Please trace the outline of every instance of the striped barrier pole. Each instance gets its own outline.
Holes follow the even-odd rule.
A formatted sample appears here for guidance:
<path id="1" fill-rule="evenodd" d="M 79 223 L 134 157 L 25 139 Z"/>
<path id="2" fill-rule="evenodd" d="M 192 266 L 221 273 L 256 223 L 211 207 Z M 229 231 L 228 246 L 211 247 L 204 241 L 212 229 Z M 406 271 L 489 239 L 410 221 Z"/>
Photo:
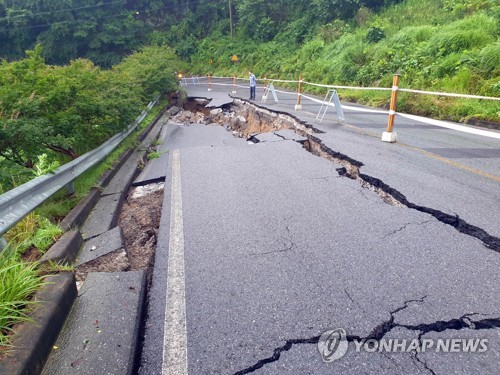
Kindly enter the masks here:
<path id="1" fill-rule="evenodd" d="M 393 129 L 396 112 L 397 102 L 397 95 L 399 87 L 398 88 L 400 78 L 399 74 L 395 74 L 393 78 L 393 82 L 391 96 L 389 115 L 388 119 L 388 123 L 386 131 L 382 134 L 382 141 L 391 143 L 396 142 L 397 137 L 397 133 L 393 132 Z"/>
<path id="2" fill-rule="evenodd" d="M 234 94 L 238 93 L 236 91 L 236 78 L 237 77 L 233 76 L 233 89 L 232 93 Z"/>
<path id="3" fill-rule="evenodd" d="M 302 73 L 301 71 L 299 78 L 298 88 L 297 103 L 295 106 L 295 110 L 302 110 L 301 100 L 302 86 L 302 85 L 303 80 Z"/>
<path id="4" fill-rule="evenodd" d="M 208 90 L 209 92 L 212 91 L 211 86 L 211 77 L 209 73 L 208 78 Z"/>

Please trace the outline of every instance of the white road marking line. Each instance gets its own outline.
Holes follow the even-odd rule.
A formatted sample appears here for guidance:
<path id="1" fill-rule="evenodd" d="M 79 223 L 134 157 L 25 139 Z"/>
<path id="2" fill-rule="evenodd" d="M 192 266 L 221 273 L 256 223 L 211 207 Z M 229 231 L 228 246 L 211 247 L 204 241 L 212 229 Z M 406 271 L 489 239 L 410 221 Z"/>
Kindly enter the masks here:
<path id="1" fill-rule="evenodd" d="M 500 133 L 481 129 L 474 127 L 462 125 L 455 123 L 447 122 L 428 118 L 420 116 L 396 112 L 396 115 L 412 120 L 428 124 L 461 132 L 492 138 L 500 139 Z M 342 108 L 346 110 L 369 113 L 389 115 L 391 111 L 375 110 L 351 106 L 342 104 Z M 302 97 L 323 105 L 324 101 L 309 97 L 309 96 L 302 94 Z M 324 103 L 329 106 L 334 107 L 333 103 Z M 397 121 L 393 128 L 397 131 Z"/>
<path id="2" fill-rule="evenodd" d="M 167 288 L 164 333 L 163 357 L 162 370 L 163 375 L 188 375 L 187 348 L 186 314 L 185 299 L 184 247 L 181 182 L 180 163 L 180 158 L 179 149 L 172 152 L 173 159 L 172 167 L 171 210 L 169 247 L 167 279 Z"/>
<path id="3" fill-rule="evenodd" d="M 422 122 L 436 126 L 454 130 L 472 134 L 483 136 L 487 137 L 500 139 L 500 133 L 476 128 L 438 120 L 431 119 L 419 116 L 401 113 L 398 113 L 398 115 L 409 119 L 417 121 Z M 397 123 L 395 126 L 397 132 Z"/>

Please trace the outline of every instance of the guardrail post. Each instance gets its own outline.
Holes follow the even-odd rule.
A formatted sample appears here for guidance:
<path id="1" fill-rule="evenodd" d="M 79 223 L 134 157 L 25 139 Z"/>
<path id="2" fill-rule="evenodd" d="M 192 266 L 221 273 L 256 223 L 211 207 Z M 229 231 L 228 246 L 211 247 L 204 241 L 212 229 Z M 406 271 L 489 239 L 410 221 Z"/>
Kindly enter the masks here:
<path id="1" fill-rule="evenodd" d="M 303 81 L 302 76 L 302 71 L 300 74 L 298 88 L 297 104 L 295 106 L 295 110 L 302 110 L 301 100 L 302 84 Z"/>
<path id="2" fill-rule="evenodd" d="M 208 78 L 208 90 L 209 92 L 212 91 L 211 86 L 211 77 L 209 73 Z"/>
<path id="3" fill-rule="evenodd" d="M 397 102 L 397 97 L 399 81 L 400 77 L 398 73 L 396 73 L 393 78 L 393 81 L 391 97 L 389 114 L 388 123 L 386 131 L 382 134 L 382 141 L 391 143 L 396 142 L 397 137 L 397 133 L 393 132 L 393 129 L 396 112 Z"/>
<path id="4" fill-rule="evenodd" d="M 66 187 L 68 195 L 73 195 L 75 192 L 75 182 L 73 179 L 71 182 L 66 185 Z"/>
<path id="5" fill-rule="evenodd" d="M 232 93 L 234 94 L 238 93 L 236 91 L 236 78 L 237 77 L 233 76 L 233 89 Z"/>
<path id="6" fill-rule="evenodd" d="M 0 252 L 2 252 L 7 246 L 7 241 L 2 237 L 0 237 Z"/>

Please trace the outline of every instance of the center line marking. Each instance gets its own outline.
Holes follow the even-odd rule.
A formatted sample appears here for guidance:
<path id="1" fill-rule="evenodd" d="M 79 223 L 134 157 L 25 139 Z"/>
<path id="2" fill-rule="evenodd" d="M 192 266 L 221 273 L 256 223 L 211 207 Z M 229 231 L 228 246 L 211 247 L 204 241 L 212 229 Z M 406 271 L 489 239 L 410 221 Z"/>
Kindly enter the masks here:
<path id="1" fill-rule="evenodd" d="M 186 314 L 185 299 L 184 247 L 181 181 L 180 164 L 180 158 L 179 149 L 172 152 L 172 168 L 171 205 L 170 230 L 168 258 L 166 303 L 165 314 L 162 375 L 188 375 L 187 348 Z"/>

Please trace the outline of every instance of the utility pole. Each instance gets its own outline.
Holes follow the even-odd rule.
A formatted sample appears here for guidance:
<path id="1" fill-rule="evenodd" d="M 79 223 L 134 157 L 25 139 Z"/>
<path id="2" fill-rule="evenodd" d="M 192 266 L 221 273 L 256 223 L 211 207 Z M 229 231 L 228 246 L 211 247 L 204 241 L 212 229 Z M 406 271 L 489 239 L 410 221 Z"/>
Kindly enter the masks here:
<path id="1" fill-rule="evenodd" d="M 229 4 L 229 9 L 230 25 L 230 35 L 232 39 L 233 36 L 233 30 L 232 15 L 232 11 L 231 0 L 228 0 Z"/>

